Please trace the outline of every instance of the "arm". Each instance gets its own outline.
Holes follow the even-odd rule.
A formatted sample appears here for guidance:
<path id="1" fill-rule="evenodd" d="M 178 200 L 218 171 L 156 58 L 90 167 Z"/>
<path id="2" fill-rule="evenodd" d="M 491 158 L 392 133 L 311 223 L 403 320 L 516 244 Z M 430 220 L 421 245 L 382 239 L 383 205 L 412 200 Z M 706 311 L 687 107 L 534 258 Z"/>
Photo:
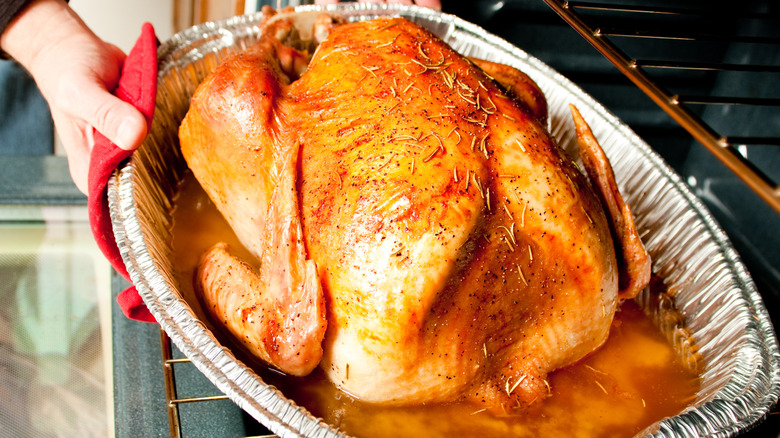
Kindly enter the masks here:
<path id="1" fill-rule="evenodd" d="M 90 152 L 94 144 L 93 127 L 121 148 L 131 150 L 139 146 L 146 134 L 146 123 L 143 115 L 132 106 L 113 96 L 110 92 L 117 84 L 125 54 L 118 48 L 99 39 L 68 6 L 64 0 L 33 0 L 23 7 L 0 35 L 0 47 L 29 71 L 49 104 L 55 126 L 67 153 L 72 178 L 80 190 L 86 194 Z"/>

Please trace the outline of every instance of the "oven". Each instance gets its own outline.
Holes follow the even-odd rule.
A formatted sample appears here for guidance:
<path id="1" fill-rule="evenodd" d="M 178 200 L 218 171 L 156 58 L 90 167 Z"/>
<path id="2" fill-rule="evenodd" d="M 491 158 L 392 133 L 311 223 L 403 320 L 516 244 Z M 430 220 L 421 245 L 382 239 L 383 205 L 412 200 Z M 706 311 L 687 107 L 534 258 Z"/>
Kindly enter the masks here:
<path id="1" fill-rule="evenodd" d="M 444 11 L 466 18 L 531 53 L 578 84 L 638 133 L 683 177 L 719 221 L 747 265 L 773 319 L 778 320 L 780 292 L 780 239 L 776 231 L 780 212 L 780 191 L 776 182 L 780 176 L 780 88 L 777 83 L 780 66 L 780 17 L 777 6 L 768 1 L 742 2 L 739 8 L 717 9 L 708 2 L 613 2 L 507 1 L 485 0 L 454 4 L 445 0 Z M 117 436 L 132 436 L 213 437 L 264 436 L 271 433 L 227 399 L 198 371 L 156 326 L 135 323 L 114 315 L 115 406 Z M 780 431 L 780 415 L 773 414 L 744 436 L 769 436 Z M 121 277 L 114 277 L 114 292 L 126 287 Z M 159 349 L 143 349 L 139 345 L 159 345 Z"/>
<path id="2" fill-rule="evenodd" d="M 476 0 L 472 2 L 444 2 L 444 12 L 461 16 L 525 50 L 572 80 L 626 123 L 664 158 L 699 196 L 724 229 L 749 270 L 773 320 L 780 321 L 780 234 L 776 231 L 780 222 L 780 88 L 780 10 L 770 0 L 738 2 L 722 9 L 704 1 L 641 1 L 563 2 L 556 0 Z M 116 436 L 229 437 L 264 436 L 271 433 L 218 391 L 155 325 L 127 321 L 114 309 L 112 321 L 113 345 L 113 399 Z M 773 413 L 744 436 L 776 436 L 780 430 L 780 416 Z M 114 295 L 128 286 L 120 276 L 111 278 Z"/>

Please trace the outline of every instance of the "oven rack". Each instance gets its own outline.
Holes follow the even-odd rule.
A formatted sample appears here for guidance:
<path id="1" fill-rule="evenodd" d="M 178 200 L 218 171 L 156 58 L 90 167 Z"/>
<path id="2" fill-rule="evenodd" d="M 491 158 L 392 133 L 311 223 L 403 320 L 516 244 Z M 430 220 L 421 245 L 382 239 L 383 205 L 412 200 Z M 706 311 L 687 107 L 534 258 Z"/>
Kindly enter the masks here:
<path id="1" fill-rule="evenodd" d="M 216 387 L 212 387 L 216 393 L 212 395 L 185 397 L 179 397 L 176 382 L 176 367 L 181 366 L 194 366 L 189 358 L 183 357 L 174 357 L 173 351 L 173 345 L 170 338 L 164 330 L 160 327 L 160 342 L 166 405 L 169 423 L 169 430 L 171 438 L 187 438 L 183 435 L 182 428 L 182 420 L 179 407 L 184 404 L 195 403 L 205 403 L 228 400 L 228 396 L 218 391 Z M 277 436 L 272 434 L 262 434 L 243 437 L 239 438 L 277 438 Z"/>
<path id="2" fill-rule="evenodd" d="M 773 74 L 780 73 L 780 65 L 763 64 L 748 62 L 698 61 L 694 59 L 642 59 L 634 57 L 619 47 L 618 41 L 637 39 L 646 44 L 656 42 L 715 41 L 740 45 L 745 52 L 756 47 L 780 50 L 780 17 L 764 11 L 739 11 L 719 9 L 717 5 L 707 3 L 696 9 L 681 7 L 651 7 L 633 4 L 601 3 L 554 0 L 544 0 L 546 4 L 617 68 L 624 75 L 676 121 L 710 152 L 776 211 L 780 214 L 780 184 L 756 163 L 747 158 L 743 148 L 747 146 L 780 147 L 780 135 L 730 135 L 725 131 L 730 128 L 705 121 L 701 114 L 707 110 L 703 107 L 727 106 L 766 107 L 780 112 L 780 96 L 710 95 L 687 95 L 668 90 L 661 85 L 661 71 L 676 71 L 695 70 L 723 74 L 730 72 Z M 741 20 L 759 24 L 748 27 L 769 30 L 758 34 L 731 33 L 718 24 L 724 20 L 735 21 Z M 703 27 L 692 29 L 669 26 L 669 17 L 683 18 L 685 23 L 704 23 Z M 644 29 L 621 26 L 621 21 L 629 18 L 634 22 L 646 22 L 651 27 Z M 660 16 L 665 22 L 651 21 Z"/>

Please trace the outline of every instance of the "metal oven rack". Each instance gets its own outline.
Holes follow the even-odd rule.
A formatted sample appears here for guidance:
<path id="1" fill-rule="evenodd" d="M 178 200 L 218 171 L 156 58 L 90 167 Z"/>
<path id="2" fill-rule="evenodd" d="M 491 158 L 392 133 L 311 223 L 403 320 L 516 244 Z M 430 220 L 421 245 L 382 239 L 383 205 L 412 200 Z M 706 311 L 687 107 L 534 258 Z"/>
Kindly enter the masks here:
<path id="1" fill-rule="evenodd" d="M 176 372 L 177 367 L 194 367 L 189 359 L 180 354 L 174 355 L 175 351 L 170 339 L 164 330 L 160 329 L 160 340 L 166 403 L 170 434 L 171 438 L 187 438 L 182 429 L 182 423 L 185 419 L 180 412 L 181 405 L 197 403 L 206 405 L 223 400 L 228 400 L 228 396 L 219 392 L 216 387 L 206 386 L 206 388 L 214 391 L 213 395 L 199 395 L 183 397 L 179 397 L 177 385 Z M 254 434 L 250 437 L 244 438 L 272 438 L 277 437 L 258 424 L 253 424 L 254 431 L 261 435 Z M 253 423 L 253 420 L 248 420 Z"/>
<path id="2" fill-rule="evenodd" d="M 780 136 L 763 135 L 767 127 L 760 127 L 762 133 L 746 136 L 730 135 L 727 122 L 719 125 L 705 120 L 702 116 L 708 110 L 697 106 L 732 106 L 767 107 L 780 112 L 780 93 L 774 96 L 758 95 L 686 95 L 667 90 L 654 72 L 662 70 L 690 70 L 710 72 L 714 75 L 723 75 L 732 72 L 763 74 L 780 74 L 780 65 L 760 64 L 736 55 L 731 62 L 693 59 L 638 59 L 625 52 L 613 40 L 640 39 L 651 45 L 653 41 L 691 42 L 700 41 L 725 42 L 733 46 L 739 45 L 743 54 L 756 50 L 776 50 L 780 45 L 780 17 L 760 8 L 769 4 L 757 5 L 757 10 L 743 12 L 720 9 L 715 5 L 697 9 L 601 3 L 593 3 L 544 0 L 554 11 L 611 62 L 629 79 L 770 205 L 780 214 L 780 184 L 756 163 L 747 158 L 740 147 L 750 145 L 780 147 Z M 754 34 L 729 33 L 732 30 L 718 24 L 725 20 L 729 22 L 752 22 L 737 31 L 749 30 Z M 628 27 L 621 25 L 628 18 L 645 23 L 649 28 Z M 686 23 L 686 27 L 674 27 L 675 20 Z M 690 29 L 691 23 L 699 23 L 698 28 Z"/>
<path id="3" fill-rule="evenodd" d="M 756 77 L 754 84 L 779 83 L 780 63 L 780 18 L 771 2 L 744 1 L 748 6 L 744 12 L 721 10 L 710 2 L 689 2 L 679 8 L 677 2 L 668 2 L 663 6 L 649 6 L 626 0 L 612 3 L 574 2 L 555 0 L 543 0 L 549 8 L 540 14 L 552 11 L 575 30 L 640 90 L 742 181 L 772 209 L 780 214 L 780 187 L 776 168 L 766 168 L 761 158 L 751 160 L 754 151 L 780 147 L 780 126 L 773 126 L 780 116 L 780 92 L 775 84 L 768 94 L 760 85 L 746 87 L 751 93 L 741 95 L 712 93 L 700 94 L 687 92 L 692 82 L 713 80 L 716 75 L 742 74 Z M 228 398 L 223 394 L 178 398 L 175 368 L 188 364 L 188 359 L 173 357 L 170 339 L 161 331 L 162 361 L 171 437 L 182 437 L 180 407 L 192 403 L 211 403 Z M 685 44 L 690 42 L 708 44 L 737 46 L 738 53 L 733 59 L 719 60 L 691 58 L 689 49 L 681 59 L 674 49 L 667 52 L 671 59 L 642 58 L 640 48 L 660 44 Z M 472 19 L 493 33 L 494 17 L 500 14 L 517 12 L 517 4 L 534 2 L 479 0 L 474 2 L 481 10 Z M 732 26 L 724 25 L 735 21 L 748 22 L 748 29 L 756 29 L 756 34 L 734 34 Z M 763 114 L 758 119 L 748 116 L 723 117 L 718 114 L 737 112 L 745 109 Z M 749 56 L 738 56 L 754 52 L 769 53 L 770 62 L 756 62 Z M 551 24 L 543 15 L 533 15 L 540 10 L 538 5 L 531 8 L 530 20 Z M 769 416 L 770 428 L 778 426 L 779 409 Z M 759 436 L 772 429 L 760 428 L 744 435 Z M 504 17 L 505 23 L 520 26 L 512 17 Z M 692 73 L 690 79 L 679 79 L 678 74 Z M 735 119 L 740 122 L 740 130 L 733 131 Z M 757 126 L 742 126 L 747 119 Z M 761 10 L 761 5 L 770 7 L 774 12 Z M 444 10 L 448 13 L 448 1 L 444 0 Z M 640 52 L 640 56 L 633 57 L 635 51 Z M 275 435 L 256 435 L 269 438 Z"/>
<path id="4" fill-rule="evenodd" d="M 222 394 L 220 395 L 180 398 L 178 397 L 175 376 L 175 367 L 179 364 L 190 363 L 191 361 L 186 358 L 174 358 L 171 341 L 167 334 L 161 328 L 160 337 L 161 349 L 166 398 L 167 411 L 169 420 L 170 433 L 171 437 L 182 437 L 179 410 L 179 405 L 184 403 L 203 402 L 228 399 L 227 395 Z"/>

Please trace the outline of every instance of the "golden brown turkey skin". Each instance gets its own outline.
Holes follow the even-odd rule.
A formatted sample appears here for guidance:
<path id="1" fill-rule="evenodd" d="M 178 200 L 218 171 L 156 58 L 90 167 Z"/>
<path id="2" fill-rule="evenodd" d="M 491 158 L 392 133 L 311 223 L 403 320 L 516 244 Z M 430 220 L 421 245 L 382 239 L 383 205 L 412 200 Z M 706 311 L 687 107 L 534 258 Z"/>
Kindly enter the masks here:
<path id="1" fill-rule="evenodd" d="M 570 105 L 575 125 L 581 160 L 593 184 L 610 221 L 610 226 L 616 249 L 617 261 L 619 272 L 619 296 L 624 299 L 633 298 L 649 284 L 651 276 L 651 260 L 641 241 L 639 234 L 634 223 L 630 208 L 623 200 L 618 188 L 611 165 L 592 132 L 579 111 L 574 105 Z"/>
<path id="2" fill-rule="evenodd" d="M 277 118 L 285 102 L 284 89 L 305 67 L 307 57 L 281 44 L 277 38 L 291 31 L 289 23 L 280 22 L 268 30 L 274 33 L 249 50 L 220 65 L 216 72 L 203 81 L 193 96 L 190 109 L 180 128 L 180 140 L 182 152 L 198 180 L 243 244 L 259 260 L 259 270 L 253 269 L 231 254 L 226 246 L 218 244 L 205 254 L 197 274 L 196 285 L 212 318 L 226 327 L 247 350 L 284 372 L 295 375 L 307 375 L 318 365 L 322 356 L 322 342 L 327 324 L 324 297 L 314 261 L 307 258 L 302 235 L 296 183 L 298 144 L 285 123 Z"/>
<path id="3" fill-rule="evenodd" d="M 258 222 L 273 221 L 267 206 L 276 190 L 272 177 L 252 178 L 277 167 L 268 163 L 291 163 L 282 174 L 295 176 L 295 188 L 285 187 L 285 193 L 295 193 L 303 239 L 297 259 L 314 261 L 328 313 L 321 366 L 333 383 L 363 401 L 399 404 L 471 399 L 495 410 L 525 406 L 549 394 L 546 374 L 583 357 L 605 341 L 618 301 L 618 271 L 608 220 L 586 179 L 548 136 L 532 89 L 510 80 L 512 71 L 495 78 L 511 82 L 501 87 L 481 70 L 425 30 L 403 19 L 380 19 L 334 27 L 299 78 L 266 69 L 278 47 L 271 39 L 260 39 L 260 69 L 237 57 L 198 90 L 181 130 L 182 148 L 188 163 L 208 193 L 218 197 L 233 228 L 258 228 L 247 247 L 269 240 Z M 532 90 L 517 99 L 509 98 L 503 89 Z M 206 287 L 204 293 L 207 302 L 225 293 Z M 217 148 L 207 153 L 197 152 L 200 147 Z M 242 108 L 253 108 L 247 118 Z"/>
<path id="4" fill-rule="evenodd" d="M 527 75 L 521 71 L 506 65 L 475 58 L 470 58 L 479 68 L 503 87 L 507 95 L 512 98 L 520 101 L 523 105 L 542 125 L 546 126 L 548 113 L 547 101 L 542 91 L 534 81 Z"/>

